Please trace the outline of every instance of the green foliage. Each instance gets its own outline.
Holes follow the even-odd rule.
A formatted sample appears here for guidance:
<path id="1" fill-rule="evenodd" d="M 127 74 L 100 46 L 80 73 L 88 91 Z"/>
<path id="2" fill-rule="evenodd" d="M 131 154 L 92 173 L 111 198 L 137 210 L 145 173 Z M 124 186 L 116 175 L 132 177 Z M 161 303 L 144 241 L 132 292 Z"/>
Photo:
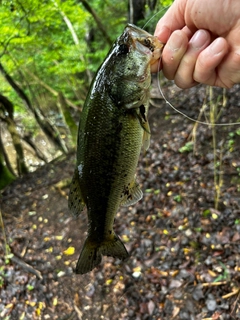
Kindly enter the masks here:
<path id="1" fill-rule="evenodd" d="M 229 271 L 227 267 L 228 266 L 225 266 L 220 260 L 219 263 L 221 265 L 222 273 L 216 278 L 215 278 L 213 282 L 215 283 L 221 281 L 229 281 L 231 278 L 230 272 Z"/>
<path id="2" fill-rule="evenodd" d="M 172 4 L 174 0 L 160 0 L 161 5 L 164 7 L 168 7 Z"/>
<path id="3" fill-rule="evenodd" d="M 174 198 L 175 201 L 179 203 L 183 200 L 182 199 L 181 195 L 175 195 Z"/>
<path id="4" fill-rule="evenodd" d="M 89 79 L 86 78 L 86 71 L 89 70 L 95 72 L 109 49 L 109 47 L 99 31 L 93 18 L 78 1 L 70 0 L 65 1 L 55 0 L 48 1 L 32 0 L 25 0 L 23 1 L 11 1 L 14 5 L 14 10 L 10 5 L 9 1 L 4 1 L 0 7 L 0 31 L 1 35 L 0 46 L 0 53 L 1 61 L 7 71 L 20 83 L 28 93 L 29 85 L 34 92 L 39 90 L 39 86 L 26 74 L 25 69 L 29 70 L 47 84 L 51 86 L 57 91 L 61 91 L 67 96 L 73 99 L 75 98 L 75 90 L 84 85 L 87 89 L 89 85 Z M 102 22 L 107 27 L 109 34 L 113 41 L 122 30 L 127 20 L 127 2 L 109 1 L 88 1 L 93 8 Z M 0 85 L 0 91 L 5 94 L 19 106 L 19 111 L 24 113 L 24 107 L 19 99 L 5 82 L 1 80 Z M 77 44 L 64 18 L 69 19 L 78 40 Z M 86 38 L 89 32 L 93 32 L 93 38 L 90 45 L 87 43 Z"/>
<path id="5" fill-rule="evenodd" d="M 71 138 L 68 133 L 74 129 L 74 124 L 79 118 L 78 109 L 81 110 L 92 78 L 105 57 L 115 39 L 121 34 L 128 21 L 128 1 L 108 0 L 91 0 L 85 1 L 77 0 L 51 0 L 47 1 L 35 0 L 1 0 L 0 5 L 0 61 L 3 68 L 26 95 L 30 101 L 33 107 L 29 108 L 9 84 L 1 73 L 0 76 L 0 92 L 14 104 L 14 118 L 22 135 L 26 134 L 34 138 L 42 132 L 38 122 L 34 117 L 34 108 L 40 118 L 48 118 L 51 122 L 66 139 L 66 143 L 71 145 Z M 171 1 L 157 1 L 154 10 L 148 3 L 145 7 L 145 21 L 139 21 L 139 26 L 143 27 L 147 22 L 146 29 L 153 34 L 157 22 L 166 10 Z M 63 94 L 69 110 L 65 110 L 65 115 L 59 113 L 57 97 L 59 93 Z M 103 28 L 99 28 L 99 21 Z"/>
<path id="6" fill-rule="evenodd" d="M 189 152 L 193 151 L 193 142 L 191 141 L 189 142 L 187 142 L 183 147 L 179 148 L 179 152 L 182 153 Z"/>
<path id="7" fill-rule="evenodd" d="M 149 32 L 153 34 L 157 23 L 167 10 L 169 6 L 173 3 L 173 0 L 159 0 L 156 5 L 153 11 L 151 9 L 147 3 L 145 10 L 145 13 L 146 11 L 144 20 L 140 21 L 139 20 L 138 26 L 147 30 Z"/>

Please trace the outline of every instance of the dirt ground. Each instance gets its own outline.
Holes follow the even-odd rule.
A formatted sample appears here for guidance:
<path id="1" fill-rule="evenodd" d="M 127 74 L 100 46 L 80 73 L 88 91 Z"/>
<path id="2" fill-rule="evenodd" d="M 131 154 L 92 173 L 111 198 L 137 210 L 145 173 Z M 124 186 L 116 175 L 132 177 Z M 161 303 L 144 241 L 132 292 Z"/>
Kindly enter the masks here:
<path id="1" fill-rule="evenodd" d="M 199 124 L 193 128 L 193 123 L 173 110 L 155 95 L 153 90 L 153 103 L 160 108 L 151 108 L 149 114 L 152 136 L 150 149 L 140 159 L 137 174 L 145 197 L 132 207 L 120 208 L 116 216 L 114 228 L 125 244 L 131 256 L 125 263 L 110 257 L 103 257 L 101 265 L 86 275 L 75 275 L 74 270 L 86 234 L 87 224 L 87 216 L 85 211 L 76 220 L 70 214 L 67 205 L 67 198 L 71 176 L 74 169 L 75 153 L 59 158 L 16 181 L 4 190 L 1 198 L 1 207 L 7 242 L 7 247 L 2 226 L 0 231 L 0 319 L 35 319 L 82 320 L 101 319 L 109 320 L 192 319 L 240 319 L 240 160 L 239 156 L 240 144 L 239 126 L 216 127 L 216 149 L 217 165 L 215 183 L 220 174 L 220 197 L 217 210 L 214 205 L 214 154 L 212 144 L 212 132 L 210 126 Z M 168 86 L 164 92 L 178 109 L 196 119 L 203 104 L 209 104 L 205 87 L 197 87 L 187 91 L 179 91 L 173 86 Z M 239 122 L 239 85 L 226 93 L 227 103 L 218 122 Z M 214 94 L 215 101 L 221 104 L 222 89 L 215 89 Z M 202 120 L 207 121 L 203 115 Z M 191 144 L 193 137 L 195 143 Z"/>

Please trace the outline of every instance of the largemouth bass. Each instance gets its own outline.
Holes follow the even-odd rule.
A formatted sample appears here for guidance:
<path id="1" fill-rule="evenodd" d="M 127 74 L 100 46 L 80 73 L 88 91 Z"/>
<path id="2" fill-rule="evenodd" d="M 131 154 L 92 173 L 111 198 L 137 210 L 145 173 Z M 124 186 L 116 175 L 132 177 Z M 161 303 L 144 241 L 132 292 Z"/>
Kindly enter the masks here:
<path id="1" fill-rule="evenodd" d="M 70 188 L 68 204 L 71 211 L 76 217 L 87 205 L 88 221 L 88 235 L 76 266 L 76 273 L 83 274 L 88 272 L 101 263 L 101 255 L 113 256 L 123 260 L 128 257 L 128 253 L 123 243 L 113 230 L 114 217 L 120 205 L 127 206 L 132 205 L 142 198 L 142 192 L 135 178 L 135 173 L 142 145 L 146 151 L 150 142 L 150 131 L 147 119 L 149 96 L 149 90 L 151 82 L 150 65 L 159 59 L 163 45 L 159 40 L 140 28 L 132 25 L 127 25 L 122 35 L 117 39 L 93 80 L 80 117 L 77 150 L 77 160 L 76 167 Z"/>

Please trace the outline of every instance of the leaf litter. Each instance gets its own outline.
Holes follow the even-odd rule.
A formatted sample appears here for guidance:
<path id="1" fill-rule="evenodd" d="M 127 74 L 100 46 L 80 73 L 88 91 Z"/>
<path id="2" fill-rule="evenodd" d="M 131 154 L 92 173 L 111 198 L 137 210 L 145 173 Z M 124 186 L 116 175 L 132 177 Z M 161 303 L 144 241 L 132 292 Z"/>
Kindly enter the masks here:
<path id="1" fill-rule="evenodd" d="M 239 160 L 240 140 L 237 135 L 230 149 L 225 150 L 223 161 L 224 166 L 223 183 L 218 209 L 214 209 L 213 151 L 211 145 L 211 131 L 208 126 L 198 125 L 195 141 L 191 144 L 192 123 L 168 108 L 160 97 L 154 96 L 154 104 L 158 104 L 160 108 L 151 108 L 149 116 L 152 132 L 151 146 L 147 153 L 141 156 L 137 173 L 144 195 L 143 199 L 132 207 L 120 209 L 116 217 L 114 228 L 125 244 L 131 256 L 125 263 L 110 257 L 104 257 L 100 267 L 83 276 L 75 275 L 74 270 L 79 253 L 86 235 L 87 225 L 86 211 L 82 213 L 78 219 L 74 219 L 70 214 L 67 207 L 67 198 L 69 183 L 74 169 L 75 155 L 71 154 L 64 158 L 56 160 L 16 181 L 3 192 L 1 200 L 1 208 L 10 255 L 7 259 L 2 228 L 0 232 L 0 319 L 119 319 L 123 320 L 128 319 L 240 319 L 240 193 Z M 174 105 L 196 119 L 205 93 L 202 86 L 185 91 L 178 91 L 171 86 L 166 89 L 168 97 Z M 228 94 L 228 104 L 223 113 L 223 121 L 234 121 L 231 116 L 239 114 L 239 86 L 230 90 Z M 218 136 L 226 137 L 236 129 L 232 127 L 220 127 Z"/>

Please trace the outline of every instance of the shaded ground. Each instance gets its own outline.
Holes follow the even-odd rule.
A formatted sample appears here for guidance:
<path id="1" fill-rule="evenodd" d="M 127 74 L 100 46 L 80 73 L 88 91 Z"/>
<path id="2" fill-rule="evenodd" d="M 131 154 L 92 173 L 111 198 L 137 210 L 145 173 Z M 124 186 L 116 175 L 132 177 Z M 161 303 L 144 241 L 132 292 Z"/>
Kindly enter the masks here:
<path id="1" fill-rule="evenodd" d="M 193 135 L 193 123 L 178 114 L 155 97 L 154 104 L 158 104 L 160 108 L 152 108 L 149 115 L 152 131 L 151 147 L 146 154 L 141 156 L 138 168 L 138 177 L 144 192 L 144 198 L 132 207 L 120 209 L 116 217 L 115 226 L 116 233 L 121 236 L 131 256 L 129 260 L 123 263 L 110 257 L 104 257 L 100 267 L 83 276 L 74 274 L 74 269 L 81 247 L 86 236 L 87 217 L 85 212 L 77 219 L 72 218 L 67 207 L 67 198 L 69 181 L 73 172 L 75 157 L 72 153 L 66 158 L 59 159 L 16 181 L 4 191 L 1 201 L 1 206 L 7 239 L 13 258 L 6 259 L 3 230 L 0 230 L 0 319 L 121 319 L 240 319 L 240 200 L 239 196 L 240 184 L 239 172 L 240 168 L 238 126 L 217 128 L 217 153 L 218 161 L 223 150 L 222 165 L 223 171 L 221 193 L 218 210 L 214 209 L 214 188 L 212 136 L 210 127 L 199 124 L 196 128 L 194 153 L 190 142 Z M 196 119 L 205 98 L 205 88 L 200 87 L 176 93 L 176 87 L 168 87 L 165 93 L 174 106 Z M 239 86 L 227 93 L 227 107 L 222 111 L 221 122 L 239 122 Z M 222 90 L 215 90 L 215 99 L 221 94 Z M 75 253 L 68 255 L 71 251 L 71 247 L 75 248 Z"/>

